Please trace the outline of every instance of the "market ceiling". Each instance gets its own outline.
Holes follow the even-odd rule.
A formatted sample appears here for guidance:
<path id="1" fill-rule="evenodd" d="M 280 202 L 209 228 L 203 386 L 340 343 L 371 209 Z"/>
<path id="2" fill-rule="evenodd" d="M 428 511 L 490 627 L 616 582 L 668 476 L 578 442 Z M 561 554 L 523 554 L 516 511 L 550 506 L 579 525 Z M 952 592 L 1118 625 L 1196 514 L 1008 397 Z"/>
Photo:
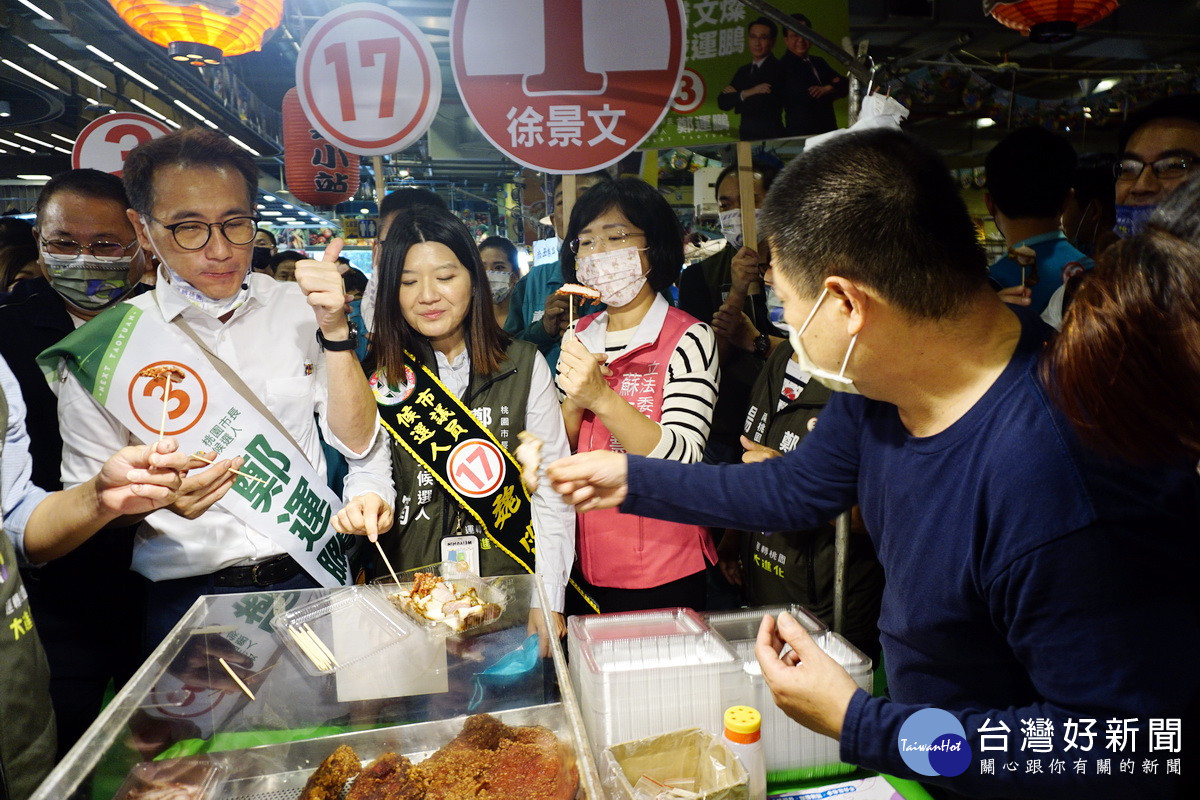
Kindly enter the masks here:
<path id="1" fill-rule="evenodd" d="M 200 69 L 169 60 L 164 49 L 135 35 L 105 0 L 4 0 L 0 28 L 0 100 L 8 100 L 14 114 L 0 119 L 0 182 L 11 182 L 20 175 L 51 174 L 68 168 L 71 145 L 84 125 L 112 110 L 148 113 L 174 126 L 206 124 L 230 134 L 256 155 L 264 174 L 268 194 L 279 188 L 269 177 L 281 177 L 279 110 L 284 92 L 294 84 L 294 61 L 304 34 L 323 14 L 352 0 L 285 0 L 283 24 L 266 40 L 262 51 L 228 59 L 225 67 Z M 1114 97 L 1125 91 L 1134 100 L 1161 92 L 1169 81 L 1194 81 L 1200 72 L 1200 1 L 1131 0 L 1106 19 L 1060 44 L 1038 44 L 982 15 L 980 0 L 850 0 L 851 39 L 869 41 L 868 51 L 877 65 L 905 61 L 898 73 L 956 63 L 990 83 L 1023 96 L 1043 99 L 1084 98 L 1104 79 L 1120 78 Z M 443 99 L 433 130 L 453 141 L 461 159 L 432 164 L 424 142 L 392 157 L 391 178 L 447 180 L 473 191 L 510 180 L 516 166 L 501 157 L 471 124 L 460 103 L 449 67 L 449 26 L 453 0 L 389 0 L 384 4 L 409 17 L 429 37 L 443 71 Z M 1004 131 L 1004 124 L 981 130 L 970 110 L 934 92 L 920 95 L 908 126 L 950 155 L 977 161 Z M 1091 122 L 1092 142 L 1108 142 L 1119 118 Z M 498 47 L 522 47 L 515 42 L 497 42 Z M 264 201 L 268 210 L 286 210 Z"/>

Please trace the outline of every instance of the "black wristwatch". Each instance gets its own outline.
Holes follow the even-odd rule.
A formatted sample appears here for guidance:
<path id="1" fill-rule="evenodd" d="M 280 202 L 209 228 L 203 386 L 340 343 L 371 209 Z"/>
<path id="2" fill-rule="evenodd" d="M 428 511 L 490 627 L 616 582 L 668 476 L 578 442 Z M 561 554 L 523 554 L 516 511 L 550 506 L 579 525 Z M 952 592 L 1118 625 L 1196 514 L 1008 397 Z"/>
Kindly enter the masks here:
<path id="1" fill-rule="evenodd" d="M 770 347 L 770 338 L 766 333 L 758 335 L 754 340 L 753 345 L 753 351 L 756 356 L 765 359 L 769 355 Z"/>
<path id="2" fill-rule="evenodd" d="M 322 331 L 318 328 L 316 332 L 316 339 L 323 350 L 338 352 L 352 350 L 356 349 L 358 342 L 359 333 L 357 327 L 353 321 L 349 321 L 349 335 L 345 340 L 333 341 L 328 340 L 323 336 Z"/>

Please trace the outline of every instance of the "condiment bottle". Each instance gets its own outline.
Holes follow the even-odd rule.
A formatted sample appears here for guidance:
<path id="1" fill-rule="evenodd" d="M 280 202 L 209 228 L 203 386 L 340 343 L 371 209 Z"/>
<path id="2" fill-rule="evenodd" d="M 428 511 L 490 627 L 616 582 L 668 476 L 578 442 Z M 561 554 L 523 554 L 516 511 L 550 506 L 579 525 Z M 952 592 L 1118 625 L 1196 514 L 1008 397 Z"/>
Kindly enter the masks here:
<path id="1" fill-rule="evenodd" d="M 738 757 L 749 776 L 749 800 L 766 800 L 766 779 L 765 756 L 761 736 L 761 713 L 750 706 L 733 706 L 725 710 L 723 740 L 731 751 Z"/>

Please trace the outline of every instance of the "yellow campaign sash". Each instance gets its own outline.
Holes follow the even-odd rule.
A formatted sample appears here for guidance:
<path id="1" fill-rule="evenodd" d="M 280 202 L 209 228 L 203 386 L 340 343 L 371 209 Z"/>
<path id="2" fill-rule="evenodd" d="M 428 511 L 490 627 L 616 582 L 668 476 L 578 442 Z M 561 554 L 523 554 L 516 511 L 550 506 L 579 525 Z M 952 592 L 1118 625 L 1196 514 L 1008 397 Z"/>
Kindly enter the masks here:
<path id="1" fill-rule="evenodd" d="M 388 385 L 385 377 L 378 373 L 371 380 L 383 426 L 396 441 L 479 523 L 488 539 L 527 572 L 535 573 L 536 546 L 530 497 L 520 478 L 520 466 L 494 436 L 430 370 L 406 352 L 407 361 L 417 365 L 415 370 L 405 366 L 405 383 L 396 390 Z"/>

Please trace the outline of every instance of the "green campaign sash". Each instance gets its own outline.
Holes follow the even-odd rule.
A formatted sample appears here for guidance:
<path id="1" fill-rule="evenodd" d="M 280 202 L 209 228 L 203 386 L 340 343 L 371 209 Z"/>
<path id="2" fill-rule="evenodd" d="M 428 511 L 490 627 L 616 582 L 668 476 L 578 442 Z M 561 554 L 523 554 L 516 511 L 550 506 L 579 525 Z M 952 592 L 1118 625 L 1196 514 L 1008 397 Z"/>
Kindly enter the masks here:
<path id="1" fill-rule="evenodd" d="M 401 446 L 478 522 L 488 539 L 527 572 L 535 572 L 536 549 L 530 498 L 520 478 L 520 467 L 494 436 L 430 370 L 406 352 L 407 361 L 417 365 L 415 370 L 405 366 L 405 383 L 398 388 L 389 387 L 384 376 L 377 373 L 371 380 L 383 426 Z"/>
<path id="2" fill-rule="evenodd" d="M 220 375 L 197 344 L 174 325 L 166 324 L 159 316 L 125 302 L 108 309 L 41 354 L 38 359 L 49 380 L 56 382 L 61 365 L 140 442 L 156 441 L 161 427 L 187 452 L 214 451 L 225 457 L 242 456 L 246 462 L 239 470 L 260 480 L 237 477 L 231 490 L 216 504 L 283 547 L 313 578 L 327 588 L 348 584 L 350 578 L 347 555 L 354 541 L 350 535 L 337 534 L 331 526 L 332 508 L 340 508 L 341 502 L 302 451 L 283 434 L 276 420 L 270 420 Z M 168 386 L 164 378 L 142 375 L 144 369 L 163 365 L 177 369 L 185 378 Z M 164 509 L 154 514 L 172 514 Z"/>

